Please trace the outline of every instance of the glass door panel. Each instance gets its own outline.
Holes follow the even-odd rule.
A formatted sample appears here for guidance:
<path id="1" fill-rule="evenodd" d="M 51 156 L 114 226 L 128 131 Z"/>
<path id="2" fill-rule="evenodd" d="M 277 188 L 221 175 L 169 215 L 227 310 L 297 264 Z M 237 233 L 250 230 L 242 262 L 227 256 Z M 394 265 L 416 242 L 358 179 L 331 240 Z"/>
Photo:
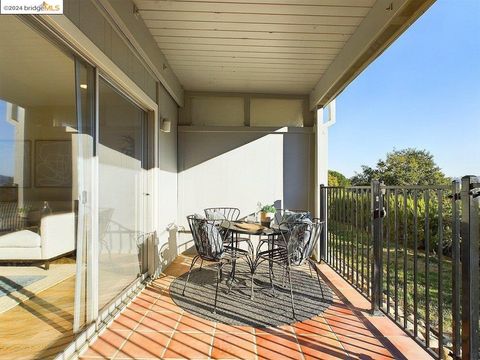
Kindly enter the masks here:
<path id="1" fill-rule="evenodd" d="M 75 66 L 76 108 L 77 112 L 78 132 L 72 135 L 72 147 L 76 153 L 73 169 L 74 177 L 78 179 L 73 191 L 78 203 L 77 250 L 77 263 L 75 288 L 74 331 L 80 330 L 82 326 L 94 320 L 96 316 L 92 309 L 93 303 L 92 299 L 98 295 L 92 290 L 95 286 L 94 273 L 96 266 L 92 266 L 93 242 L 92 226 L 93 222 L 93 192 L 94 156 L 95 92 L 95 69 L 76 58 Z"/>
<path id="2" fill-rule="evenodd" d="M 144 230 L 144 210 L 145 186 L 144 161 L 146 112 L 118 92 L 108 83 L 100 78 L 99 87 L 99 142 L 97 150 L 99 162 L 99 186 L 98 190 L 99 202 L 99 221 L 98 230 L 99 252 L 99 308 L 104 307 L 143 273 L 143 255 L 142 246 Z"/>

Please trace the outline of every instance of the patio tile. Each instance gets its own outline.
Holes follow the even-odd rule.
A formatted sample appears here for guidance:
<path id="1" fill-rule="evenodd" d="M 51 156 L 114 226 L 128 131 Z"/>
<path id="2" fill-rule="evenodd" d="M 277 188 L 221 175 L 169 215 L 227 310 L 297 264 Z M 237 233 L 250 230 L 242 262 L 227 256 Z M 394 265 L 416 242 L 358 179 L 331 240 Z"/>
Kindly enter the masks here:
<path id="1" fill-rule="evenodd" d="M 174 281 L 176 277 L 174 276 L 164 274 L 163 276 L 155 280 L 151 285 L 152 286 L 156 288 L 163 289 L 168 289 L 168 288 L 173 281 Z"/>
<path id="2" fill-rule="evenodd" d="M 397 352 L 402 354 L 405 358 L 413 360 L 432 360 L 432 357 L 427 353 L 415 342 L 411 338 L 407 336 L 392 336 L 387 338 L 389 343 L 388 347 L 391 348 L 393 347 L 392 352 L 396 351 Z"/>
<path id="3" fill-rule="evenodd" d="M 296 334 L 302 335 L 306 335 L 311 334 L 313 335 L 321 333 L 323 334 L 327 332 L 330 333 L 331 331 L 329 326 L 326 321 L 323 317 L 318 316 L 314 318 L 303 321 L 304 322 L 299 322 L 293 325 Z"/>
<path id="4" fill-rule="evenodd" d="M 150 310 L 151 310 L 158 313 L 165 312 L 174 312 L 181 313 L 185 312 L 169 297 L 171 296 L 161 296 L 157 301 L 151 308 Z"/>
<path id="5" fill-rule="evenodd" d="M 144 315 L 136 311 L 129 309 L 125 309 L 120 316 L 110 325 L 110 329 L 115 330 L 134 330 L 139 323 L 142 319 Z"/>
<path id="6" fill-rule="evenodd" d="M 141 315 L 145 315 L 149 310 L 150 309 L 146 307 L 142 304 L 134 303 L 132 303 L 128 305 L 127 309 L 128 309 L 137 313 Z"/>
<path id="7" fill-rule="evenodd" d="M 132 303 L 132 304 L 141 306 L 148 310 L 157 300 L 158 299 L 147 296 L 142 296 L 142 294 L 140 294 Z"/>
<path id="8" fill-rule="evenodd" d="M 273 359 L 278 360 L 299 360 L 304 359 L 295 335 L 291 333 L 290 334 L 284 333 L 274 334 L 262 333 L 256 335 L 257 352 L 259 360 L 269 360 Z"/>
<path id="9" fill-rule="evenodd" d="M 294 334 L 295 332 L 294 327 L 291 325 L 283 325 L 281 326 L 275 327 L 271 327 L 255 328 L 255 332 L 257 335 L 260 334 Z"/>
<path id="10" fill-rule="evenodd" d="M 209 333 L 213 333 L 215 324 L 214 322 L 204 319 L 189 313 L 185 312 L 181 317 L 178 324 L 177 331 L 182 332 L 192 332 Z"/>
<path id="11" fill-rule="evenodd" d="M 347 359 L 348 356 L 341 344 L 338 340 L 329 336 L 307 335 L 298 335 L 297 338 L 304 356 L 305 360 L 316 359 L 314 360 L 323 359 Z"/>
<path id="12" fill-rule="evenodd" d="M 380 340 L 374 337 L 356 334 L 351 334 L 347 336 L 343 335 L 337 335 L 339 340 L 349 356 L 354 359 L 395 359 L 395 358 Z"/>
<path id="13" fill-rule="evenodd" d="M 255 330 L 253 327 L 249 326 L 232 325 L 220 323 L 217 323 L 215 330 L 215 333 L 224 332 L 234 334 L 254 334 Z"/>
<path id="14" fill-rule="evenodd" d="M 128 339 L 128 341 L 121 347 L 119 352 L 115 355 L 115 359 L 136 359 L 140 358 L 145 359 L 156 359 L 161 358 L 170 339 L 172 334 L 173 333 L 133 333 Z"/>
<path id="15" fill-rule="evenodd" d="M 131 333 L 131 331 L 123 331 L 107 329 L 103 334 L 99 336 L 97 340 L 92 344 L 82 357 L 89 358 L 108 358 L 113 356 L 128 337 Z"/>
<path id="16" fill-rule="evenodd" d="M 189 333 L 175 332 L 167 347 L 167 349 L 162 358 L 165 359 L 208 359 L 212 348 L 213 335 L 205 333 Z"/>
<path id="17" fill-rule="evenodd" d="M 149 311 L 140 323 L 140 324 L 136 329 L 137 332 L 161 332 L 174 331 L 176 327 L 181 315 L 175 312 L 162 313 L 158 313 L 151 311 Z"/>
<path id="18" fill-rule="evenodd" d="M 348 301 L 350 305 L 356 308 L 366 311 L 370 310 L 371 304 L 368 300 L 355 289 L 353 288 L 348 288 L 346 289 L 342 289 L 342 293 Z"/>
<path id="19" fill-rule="evenodd" d="M 364 335 L 374 337 L 371 331 L 362 320 L 357 317 L 351 317 L 343 315 L 332 315 L 325 318 L 327 323 L 330 327 L 333 332 L 337 334 L 346 335 L 352 334 L 355 335 Z"/>
<path id="20" fill-rule="evenodd" d="M 400 327 L 395 324 L 392 320 L 385 316 L 373 316 L 369 315 L 371 316 L 366 316 L 366 320 L 372 325 L 372 328 L 376 329 L 381 336 L 387 336 L 385 337 L 394 336 L 404 336 L 409 337 Z"/>
<path id="21" fill-rule="evenodd" d="M 255 335 L 246 333 L 240 334 L 231 334 L 223 332 L 215 332 L 211 357 L 214 359 L 242 359 L 247 360 L 252 359 L 252 360 L 256 359 L 255 348 Z"/>

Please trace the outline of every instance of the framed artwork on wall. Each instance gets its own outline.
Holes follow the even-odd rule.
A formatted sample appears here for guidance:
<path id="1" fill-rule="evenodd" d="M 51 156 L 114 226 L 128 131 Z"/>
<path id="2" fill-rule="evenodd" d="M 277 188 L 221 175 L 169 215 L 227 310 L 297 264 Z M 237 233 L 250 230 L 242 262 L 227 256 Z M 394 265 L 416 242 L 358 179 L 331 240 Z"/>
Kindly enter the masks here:
<path id="1" fill-rule="evenodd" d="M 72 186 L 72 154 L 71 141 L 67 140 L 35 140 L 35 162 L 34 166 L 35 170 L 35 187 L 50 187 L 67 188 Z"/>

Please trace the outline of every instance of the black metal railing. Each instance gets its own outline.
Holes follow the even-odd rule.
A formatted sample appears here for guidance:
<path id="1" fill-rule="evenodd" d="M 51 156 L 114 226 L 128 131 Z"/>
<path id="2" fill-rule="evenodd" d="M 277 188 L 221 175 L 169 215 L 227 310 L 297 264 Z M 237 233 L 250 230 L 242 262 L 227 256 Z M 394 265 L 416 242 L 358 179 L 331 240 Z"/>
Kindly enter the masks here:
<path id="1" fill-rule="evenodd" d="M 386 186 L 375 181 L 369 186 L 343 187 L 330 187 L 322 186 L 320 190 L 321 216 L 327 223 L 321 242 L 322 259 L 334 269 L 371 301 L 373 314 L 386 314 L 435 357 L 444 359 L 448 354 L 455 359 L 479 359 L 479 227 L 480 183 L 476 177 L 468 176 L 449 185 L 427 186 Z"/>

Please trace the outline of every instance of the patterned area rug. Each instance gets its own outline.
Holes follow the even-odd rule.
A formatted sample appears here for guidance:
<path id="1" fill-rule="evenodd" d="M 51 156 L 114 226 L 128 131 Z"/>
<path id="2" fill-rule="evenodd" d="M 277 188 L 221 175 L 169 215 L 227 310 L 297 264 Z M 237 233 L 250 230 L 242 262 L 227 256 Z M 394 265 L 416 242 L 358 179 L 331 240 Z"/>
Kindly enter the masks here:
<path id="1" fill-rule="evenodd" d="M 242 325 L 258 327 L 275 326 L 306 320 L 322 313 L 331 304 L 333 292 L 323 280 L 320 287 L 315 272 L 312 277 L 307 266 L 292 271 L 296 319 L 292 317 L 290 290 L 287 280 L 285 288 L 282 283 L 283 272 L 281 268 L 274 266 L 274 282 L 275 296 L 273 294 L 268 275 L 268 263 L 262 263 L 256 273 L 254 287 L 254 300 L 250 300 L 250 274 L 249 269 L 245 262 L 241 261 L 237 264 L 236 281 L 229 293 L 226 281 L 231 268 L 228 264 L 223 269 L 224 278 L 219 286 L 216 315 L 212 312 L 214 303 L 216 280 L 216 268 L 212 266 L 205 266 L 200 270 L 198 266 L 192 271 L 184 296 L 182 292 L 187 272 L 173 281 L 170 287 L 170 294 L 175 303 L 189 312 L 205 319 L 233 325 Z"/>
<path id="2" fill-rule="evenodd" d="M 0 314 L 7 311 L 47 289 L 75 275 L 76 266 L 75 263 L 52 263 L 49 270 L 34 266 L 0 266 Z"/>
<path id="3" fill-rule="evenodd" d="M 12 276 L 6 277 L 4 276 L 0 276 L 0 297 L 5 296 L 13 292 L 18 291 L 33 283 L 46 277 L 47 276 L 42 276 L 38 275 L 36 276 L 22 275 L 17 276 Z"/>

